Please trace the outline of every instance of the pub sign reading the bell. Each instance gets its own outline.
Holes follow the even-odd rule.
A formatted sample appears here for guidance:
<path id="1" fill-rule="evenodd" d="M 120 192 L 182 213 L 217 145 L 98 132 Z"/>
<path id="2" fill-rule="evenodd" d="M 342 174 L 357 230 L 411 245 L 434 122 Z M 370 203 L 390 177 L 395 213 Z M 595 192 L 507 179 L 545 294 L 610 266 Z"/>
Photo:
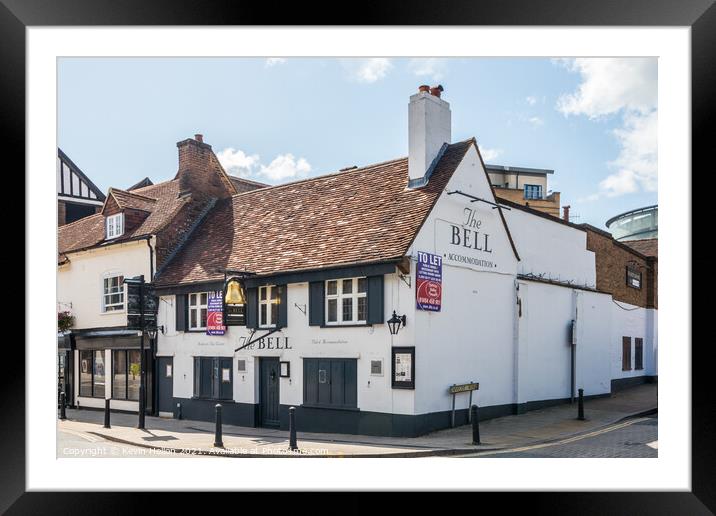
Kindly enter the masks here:
<path id="1" fill-rule="evenodd" d="M 225 326 L 245 326 L 245 311 L 246 299 L 244 289 L 242 284 L 237 278 L 230 278 L 225 285 L 223 309 L 224 318 L 223 322 Z"/>

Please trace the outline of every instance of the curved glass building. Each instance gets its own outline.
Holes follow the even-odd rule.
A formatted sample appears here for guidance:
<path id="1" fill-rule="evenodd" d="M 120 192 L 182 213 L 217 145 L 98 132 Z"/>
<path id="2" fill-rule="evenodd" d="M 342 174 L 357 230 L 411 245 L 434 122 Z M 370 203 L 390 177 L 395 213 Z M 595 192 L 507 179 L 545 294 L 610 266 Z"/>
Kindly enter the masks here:
<path id="1" fill-rule="evenodd" d="M 623 241 L 654 238 L 658 238 L 658 205 L 654 205 L 632 210 L 618 215 L 608 220 L 606 224 L 615 240 Z"/>

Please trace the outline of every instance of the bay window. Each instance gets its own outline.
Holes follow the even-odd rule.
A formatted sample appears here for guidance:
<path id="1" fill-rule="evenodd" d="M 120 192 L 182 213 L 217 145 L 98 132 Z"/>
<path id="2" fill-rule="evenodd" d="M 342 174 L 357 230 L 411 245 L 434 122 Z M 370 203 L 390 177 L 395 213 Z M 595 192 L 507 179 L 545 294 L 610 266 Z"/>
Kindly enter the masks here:
<path id="1" fill-rule="evenodd" d="M 366 323 L 367 317 L 367 280 L 364 278 L 356 278 L 332 280 L 326 281 L 325 286 L 325 320 L 327 325 L 356 324 L 362 324 Z"/>

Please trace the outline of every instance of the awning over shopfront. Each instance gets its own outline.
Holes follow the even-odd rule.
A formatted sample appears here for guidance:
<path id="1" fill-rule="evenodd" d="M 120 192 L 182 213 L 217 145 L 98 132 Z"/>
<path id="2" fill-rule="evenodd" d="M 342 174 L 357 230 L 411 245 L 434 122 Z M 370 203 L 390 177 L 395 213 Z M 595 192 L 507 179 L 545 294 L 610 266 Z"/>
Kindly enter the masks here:
<path id="1" fill-rule="evenodd" d="M 99 330 L 91 331 L 75 334 L 76 349 L 80 350 L 87 349 L 117 349 L 140 348 L 140 333 L 135 330 L 118 329 L 116 330 Z"/>

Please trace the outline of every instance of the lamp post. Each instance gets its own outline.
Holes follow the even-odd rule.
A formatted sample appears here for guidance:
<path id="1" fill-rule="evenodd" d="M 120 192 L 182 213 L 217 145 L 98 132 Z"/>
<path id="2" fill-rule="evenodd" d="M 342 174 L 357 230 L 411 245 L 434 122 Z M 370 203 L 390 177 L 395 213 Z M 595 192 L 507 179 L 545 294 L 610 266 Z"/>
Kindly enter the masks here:
<path id="1" fill-rule="evenodd" d="M 404 327 L 406 324 L 406 315 L 398 316 L 395 310 L 394 310 L 391 318 L 387 322 L 391 335 L 397 335 L 401 327 Z"/>
<path id="2" fill-rule="evenodd" d="M 138 286 L 139 300 L 139 314 L 140 320 L 139 324 L 140 332 L 140 379 L 138 409 L 138 422 L 137 429 L 145 429 L 145 379 L 144 342 L 144 336 L 146 330 L 144 326 L 144 295 L 143 288 L 145 284 L 144 275 L 133 278 L 125 278 L 124 283 Z"/>

